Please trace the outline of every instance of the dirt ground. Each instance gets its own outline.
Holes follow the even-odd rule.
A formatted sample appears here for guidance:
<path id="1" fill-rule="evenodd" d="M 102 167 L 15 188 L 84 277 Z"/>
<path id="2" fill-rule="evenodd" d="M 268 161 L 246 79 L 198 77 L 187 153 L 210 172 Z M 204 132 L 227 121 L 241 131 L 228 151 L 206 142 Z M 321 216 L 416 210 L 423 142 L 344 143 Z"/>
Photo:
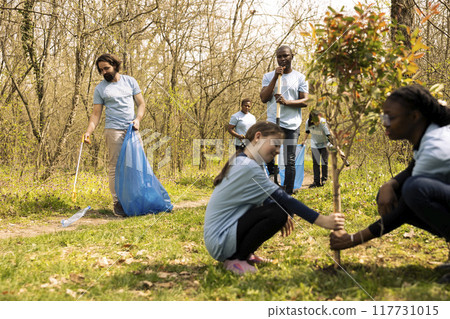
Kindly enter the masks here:
<path id="1" fill-rule="evenodd" d="M 61 227 L 61 217 L 51 217 L 44 220 L 31 220 L 24 224 L 15 224 L 0 220 L 0 239 L 3 239 L 19 237 L 32 237 L 43 234 L 57 233 L 63 231 L 71 231 L 82 225 L 101 225 L 112 221 L 121 219 L 120 217 L 97 215 L 96 218 L 90 217 L 89 218 L 89 212 L 87 215 L 79 220 L 72 226 L 65 228 Z M 186 201 L 174 204 L 174 211 L 181 209 L 192 208 L 206 206 L 209 198 L 205 198 L 198 201 Z M 303 183 L 301 189 L 307 188 L 313 181 L 313 176 L 305 173 Z M 96 215 L 94 211 L 90 213 Z"/>

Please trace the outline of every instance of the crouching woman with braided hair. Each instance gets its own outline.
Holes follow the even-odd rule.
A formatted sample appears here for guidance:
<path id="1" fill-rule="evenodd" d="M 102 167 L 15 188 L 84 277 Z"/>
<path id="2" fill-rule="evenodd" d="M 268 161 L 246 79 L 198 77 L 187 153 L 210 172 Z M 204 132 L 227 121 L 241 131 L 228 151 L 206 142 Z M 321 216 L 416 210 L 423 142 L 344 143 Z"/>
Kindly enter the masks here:
<path id="1" fill-rule="evenodd" d="M 343 229 L 344 219 L 342 214 L 322 215 L 311 209 L 289 195 L 277 185 L 271 182 L 265 171 L 263 164 L 271 161 L 278 154 L 285 134 L 276 124 L 268 122 L 257 122 L 246 132 L 246 138 L 249 142 L 243 151 L 238 151 L 227 163 L 214 181 L 215 188 L 207 206 L 205 215 L 204 236 L 206 248 L 213 258 L 224 263 L 225 268 L 237 274 L 252 273 L 257 272 L 254 264 L 265 260 L 253 254 L 258 247 L 282 229 L 282 235 L 288 235 L 292 231 L 293 225 L 291 215 L 296 214 L 309 222 L 328 229 Z"/>
<path id="2" fill-rule="evenodd" d="M 385 128 L 385 134 L 392 140 L 407 140 L 413 145 L 414 159 L 405 170 L 380 187 L 377 199 L 378 209 L 381 219 L 372 224 L 367 228 L 351 235 L 343 231 L 330 234 L 331 249 L 340 250 L 356 246 L 371 239 L 388 233 L 406 223 L 418 227 L 445 239 L 450 242 L 450 109 L 440 104 L 424 87 L 415 84 L 397 89 L 388 97 L 383 106 L 383 124 Z"/>

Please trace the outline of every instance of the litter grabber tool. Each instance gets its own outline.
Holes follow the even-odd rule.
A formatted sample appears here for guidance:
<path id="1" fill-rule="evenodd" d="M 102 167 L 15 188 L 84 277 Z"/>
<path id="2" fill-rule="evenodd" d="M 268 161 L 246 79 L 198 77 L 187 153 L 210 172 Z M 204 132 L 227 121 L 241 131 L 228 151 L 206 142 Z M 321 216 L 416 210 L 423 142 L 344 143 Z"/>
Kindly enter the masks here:
<path id="1" fill-rule="evenodd" d="M 82 153 L 83 145 L 85 141 L 85 135 L 83 134 L 81 143 L 80 148 L 78 160 L 77 165 L 75 178 L 73 188 L 72 197 L 72 201 L 75 202 L 76 202 L 76 195 L 77 197 L 76 186 L 77 180 L 81 158 Z M 86 137 L 86 141 L 89 145 L 90 143 L 89 136 Z"/>

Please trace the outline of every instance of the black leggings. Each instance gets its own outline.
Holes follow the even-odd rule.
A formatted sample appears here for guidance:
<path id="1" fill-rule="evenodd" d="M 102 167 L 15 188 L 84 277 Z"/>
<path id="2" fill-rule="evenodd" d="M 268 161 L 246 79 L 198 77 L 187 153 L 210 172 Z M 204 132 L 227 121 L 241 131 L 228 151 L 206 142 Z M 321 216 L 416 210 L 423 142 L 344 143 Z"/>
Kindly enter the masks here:
<path id="1" fill-rule="evenodd" d="M 250 255 L 255 251 L 266 241 L 274 235 L 286 224 L 288 215 L 277 203 L 273 203 L 253 208 L 248 211 L 238 220 L 237 231 L 237 238 L 236 251 L 229 259 L 247 260 Z"/>

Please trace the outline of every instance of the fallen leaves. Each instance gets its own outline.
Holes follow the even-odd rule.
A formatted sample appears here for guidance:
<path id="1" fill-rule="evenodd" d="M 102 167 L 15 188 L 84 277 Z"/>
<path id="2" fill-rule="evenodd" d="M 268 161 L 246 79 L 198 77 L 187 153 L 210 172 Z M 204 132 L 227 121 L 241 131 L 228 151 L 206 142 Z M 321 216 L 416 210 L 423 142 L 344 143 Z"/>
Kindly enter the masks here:
<path id="1" fill-rule="evenodd" d="M 72 282 L 80 284 L 84 282 L 85 278 L 84 275 L 80 274 L 71 273 L 69 276 L 69 277 Z"/>
<path id="2" fill-rule="evenodd" d="M 114 263 L 113 260 L 109 259 L 106 257 L 100 257 L 97 262 L 97 266 L 102 267 L 100 268 L 105 268 L 110 266 Z"/>
<path id="3" fill-rule="evenodd" d="M 198 253 L 198 247 L 197 249 L 198 244 L 194 242 L 186 242 L 183 246 L 184 250 L 189 253 Z"/>
<path id="4" fill-rule="evenodd" d="M 76 299 L 77 297 L 77 296 L 76 292 L 75 292 L 70 289 L 66 289 L 66 294 L 70 295 L 72 298 Z"/>
<path id="5" fill-rule="evenodd" d="M 159 273 L 158 271 L 157 276 L 162 279 L 166 279 L 170 277 L 173 278 L 175 278 L 179 275 L 176 273 L 160 272 Z"/>
<path id="6" fill-rule="evenodd" d="M 67 278 L 63 277 L 61 277 L 58 275 L 54 275 L 49 277 L 49 283 L 45 283 L 40 286 L 42 288 L 55 288 L 60 289 L 62 284 L 64 284 L 68 282 Z"/>
<path id="7" fill-rule="evenodd" d="M 80 274 L 72 273 L 69 275 L 69 279 L 63 276 L 57 274 L 53 275 L 48 278 L 48 282 L 40 285 L 40 288 L 48 288 L 51 292 L 62 289 L 62 285 L 67 284 L 71 282 L 77 284 L 83 284 L 85 280 L 84 275 Z M 73 297 L 75 293 L 67 287 L 66 293 Z M 83 294 L 88 292 L 83 289 L 77 289 L 77 293 L 81 293 Z M 26 288 L 22 288 L 18 293 L 24 293 L 28 290 Z"/>
<path id="8" fill-rule="evenodd" d="M 413 238 L 415 235 L 414 229 L 410 229 L 412 230 L 409 232 L 405 232 L 403 235 L 404 238 Z"/>
<path id="9" fill-rule="evenodd" d="M 194 279 L 196 273 L 192 273 L 187 271 L 175 272 L 160 271 L 156 272 L 151 270 L 144 270 L 146 271 L 133 272 L 134 275 L 144 275 L 154 279 L 155 280 L 145 280 L 141 281 L 138 285 L 138 289 L 142 290 L 161 289 L 170 289 L 176 286 L 181 286 L 187 288 L 196 288 L 200 286 L 199 281 Z"/>
<path id="10" fill-rule="evenodd" d="M 77 299 L 85 294 L 89 293 L 88 292 L 87 290 L 82 289 L 78 289 L 76 292 L 68 288 L 66 290 L 66 294 L 70 295 L 72 298 Z"/>

